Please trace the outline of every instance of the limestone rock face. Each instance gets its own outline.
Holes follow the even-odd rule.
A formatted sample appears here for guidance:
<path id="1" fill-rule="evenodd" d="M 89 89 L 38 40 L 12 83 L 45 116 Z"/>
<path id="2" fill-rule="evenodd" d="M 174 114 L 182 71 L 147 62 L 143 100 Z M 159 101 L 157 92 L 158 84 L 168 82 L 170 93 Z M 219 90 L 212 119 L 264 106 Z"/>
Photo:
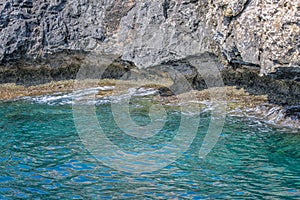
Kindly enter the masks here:
<path id="1" fill-rule="evenodd" d="M 45 58 L 48 54 L 62 53 L 66 51 L 88 51 L 120 55 L 124 60 L 133 61 L 140 69 L 172 60 L 185 58 L 190 55 L 195 55 L 207 52 L 215 54 L 223 64 L 251 65 L 260 67 L 262 73 L 274 72 L 279 67 L 299 67 L 300 63 L 299 48 L 300 40 L 300 1 L 281 0 L 148 0 L 24 0 L 0 0 L 0 61 L 4 64 L 16 60 Z"/>
<path id="2" fill-rule="evenodd" d="M 232 61 L 239 60 L 248 63 L 256 64 L 262 67 L 262 72 L 265 73 L 274 71 L 276 67 L 283 66 L 289 66 L 299 65 L 299 50 L 300 28 L 300 5 L 298 1 L 275 0 L 268 0 L 264 1 L 256 0 L 236 0 L 234 1 L 228 1 L 224 16 L 219 19 L 223 21 L 223 23 L 219 22 L 216 30 L 224 36 L 220 42 L 221 47 L 225 53 L 228 61 Z"/>

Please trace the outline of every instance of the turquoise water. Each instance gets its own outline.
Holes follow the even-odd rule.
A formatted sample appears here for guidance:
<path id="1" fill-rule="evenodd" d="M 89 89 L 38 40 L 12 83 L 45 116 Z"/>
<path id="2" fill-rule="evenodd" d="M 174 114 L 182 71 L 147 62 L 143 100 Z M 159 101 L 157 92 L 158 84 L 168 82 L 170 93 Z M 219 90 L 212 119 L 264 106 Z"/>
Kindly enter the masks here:
<path id="1" fill-rule="evenodd" d="M 34 198 L 47 199 L 103 199 L 107 198 L 134 199 L 154 198 L 211 199 L 225 198 L 232 199 L 300 199 L 300 133 L 294 130 L 273 128 L 261 122 L 252 119 L 228 116 L 222 133 L 216 146 L 205 159 L 199 159 L 198 154 L 210 120 L 210 111 L 200 113 L 199 129 L 189 149 L 171 164 L 159 170 L 152 172 L 145 172 L 138 174 L 120 171 L 103 164 L 94 157 L 83 144 L 76 130 L 73 118 L 72 106 L 67 103 L 50 103 L 46 101 L 39 102 L 27 99 L 10 102 L 0 102 L 0 140 L 1 144 L 0 161 L 0 199 Z M 96 105 L 97 118 L 102 122 L 104 131 L 108 138 L 121 148 L 129 151 L 148 150 L 160 148 L 159 143 L 171 140 L 179 126 L 181 116 L 176 107 L 167 109 L 167 121 L 162 131 L 153 137 L 142 140 L 127 135 L 117 126 L 111 113 L 110 103 L 106 102 Z M 143 125 L 150 123 L 146 108 L 135 102 L 131 110 L 132 117 L 138 124 Z"/>

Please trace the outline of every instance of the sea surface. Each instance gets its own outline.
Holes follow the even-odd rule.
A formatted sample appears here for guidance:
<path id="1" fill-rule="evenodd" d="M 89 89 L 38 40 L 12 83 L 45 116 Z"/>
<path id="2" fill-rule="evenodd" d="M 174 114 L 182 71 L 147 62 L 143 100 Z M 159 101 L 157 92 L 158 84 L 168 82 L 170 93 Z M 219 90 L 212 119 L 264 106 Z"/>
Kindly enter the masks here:
<path id="1" fill-rule="evenodd" d="M 130 98 L 130 115 L 127 119 L 141 127 L 154 123 L 149 115 L 149 106 L 152 101 L 148 95 L 156 93 L 150 90 L 129 90 L 129 95 L 116 98 L 107 98 L 87 100 L 83 106 L 93 106 L 97 118 L 105 136 L 117 147 L 131 155 L 135 155 L 146 152 L 150 155 L 157 150 L 161 149 L 174 140 L 180 128 L 183 117 L 193 122 L 194 117 L 199 118 L 199 123 L 195 133 L 185 128 L 187 138 L 181 138 L 183 144 L 191 136 L 192 140 L 186 149 L 170 162 L 153 171 L 147 169 L 147 163 L 132 162 L 132 169 L 121 169 L 117 165 L 111 165 L 101 157 L 101 145 L 99 155 L 91 152 L 78 130 L 74 116 L 74 105 L 83 103 L 74 101 L 74 97 L 76 98 L 95 93 L 99 88 L 89 90 L 74 92 L 70 94 L 59 93 L 45 96 L 23 98 L 12 101 L 0 102 L 0 141 L 1 145 L 0 156 L 0 199 L 113 199 L 237 199 L 300 199 L 300 131 L 287 128 L 276 128 L 253 118 L 227 116 L 223 129 L 219 136 L 218 141 L 208 155 L 204 158 L 199 158 L 199 152 L 208 129 L 212 117 L 209 109 L 203 109 L 197 114 L 190 114 L 182 113 L 178 106 L 164 106 L 165 110 L 164 126 L 151 137 L 142 138 L 129 135 L 116 120 L 111 106 L 113 101 L 117 101 L 122 106 L 122 98 Z M 140 168 L 145 164 L 145 171 L 137 173 L 133 170 L 137 163 Z M 127 124 L 126 117 L 122 123 Z M 161 158 L 169 156 L 161 154 Z M 172 154 L 171 146 L 168 153 Z M 153 159 L 159 159 L 156 154 Z M 103 151 L 109 152 L 107 148 Z"/>

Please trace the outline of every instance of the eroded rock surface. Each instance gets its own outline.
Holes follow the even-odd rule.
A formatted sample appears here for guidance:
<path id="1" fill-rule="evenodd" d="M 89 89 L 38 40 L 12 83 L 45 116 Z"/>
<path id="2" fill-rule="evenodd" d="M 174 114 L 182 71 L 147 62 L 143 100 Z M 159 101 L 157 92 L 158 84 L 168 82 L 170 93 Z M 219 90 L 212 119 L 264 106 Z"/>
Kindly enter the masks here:
<path id="1" fill-rule="evenodd" d="M 300 7 L 299 1 L 281 0 L 217 0 L 213 1 L 203 0 L 155 0 L 151 1 L 131 0 L 13 0 L 6 1 L 1 0 L 0 5 L 0 59 L 4 64 L 11 60 L 43 58 L 50 54 L 61 52 L 68 50 L 74 51 L 78 50 L 119 54 L 125 60 L 132 61 L 140 68 L 144 68 L 175 59 L 181 59 L 187 56 L 207 52 L 215 53 L 223 64 L 234 64 L 256 66 L 261 68 L 261 73 L 274 72 L 277 67 L 299 67 Z"/>

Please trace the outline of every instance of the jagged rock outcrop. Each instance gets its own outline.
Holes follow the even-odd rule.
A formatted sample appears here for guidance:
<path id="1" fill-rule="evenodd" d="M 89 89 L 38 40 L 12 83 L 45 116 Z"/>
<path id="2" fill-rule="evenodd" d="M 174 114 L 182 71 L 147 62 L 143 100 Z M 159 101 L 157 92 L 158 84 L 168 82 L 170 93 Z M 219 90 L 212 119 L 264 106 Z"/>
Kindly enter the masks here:
<path id="1" fill-rule="evenodd" d="M 248 65 L 261 68 L 261 73 L 275 72 L 277 67 L 299 67 L 300 5 L 298 1 L 282 0 L 217 0 L 213 1 L 203 0 L 155 0 L 151 1 L 131 0 L 14 0 L 5 1 L 1 0 L 0 5 L 0 59 L 3 65 L 13 60 L 43 58 L 50 54 L 59 53 L 66 51 L 86 51 L 112 53 L 121 55 L 124 60 L 133 61 L 140 69 L 175 59 L 181 59 L 187 56 L 207 52 L 215 53 L 223 64 L 229 64 Z"/>
<path id="2" fill-rule="evenodd" d="M 243 87 L 254 94 L 267 94 L 270 101 L 288 106 L 300 105 L 300 58 L 299 54 L 300 34 L 300 5 L 298 1 L 282 0 L 139 0 L 6 0 L 0 0 L 0 83 L 15 82 L 22 84 L 38 84 L 54 80 L 71 79 L 75 78 L 79 68 L 92 58 L 98 59 L 97 55 L 116 55 L 117 59 L 105 73 L 106 78 L 119 78 L 122 73 L 137 67 L 141 70 L 145 68 L 151 71 L 153 67 L 163 65 L 180 71 L 192 84 L 195 89 L 202 89 L 206 87 L 206 83 L 193 65 L 187 58 L 198 56 L 198 61 L 207 59 L 221 66 L 220 71 L 225 85 L 234 85 Z"/>

